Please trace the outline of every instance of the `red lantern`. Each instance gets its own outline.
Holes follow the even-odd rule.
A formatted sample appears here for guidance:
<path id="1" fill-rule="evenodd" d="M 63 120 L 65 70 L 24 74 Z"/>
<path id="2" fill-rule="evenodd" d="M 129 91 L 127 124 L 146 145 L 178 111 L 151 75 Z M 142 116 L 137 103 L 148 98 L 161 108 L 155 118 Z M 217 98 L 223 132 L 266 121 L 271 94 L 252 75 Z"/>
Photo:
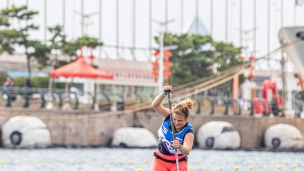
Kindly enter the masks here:
<path id="1" fill-rule="evenodd" d="M 158 55 L 159 57 L 159 51 L 157 50 L 155 50 L 153 54 L 153 56 L 157 57 Z"/>
<path id="2" fill-rule="evenodd" d="M 79 53 L 78 58 L 84 58 L 82 54 L 82 52 L 83 46 L 80 46 L 80 55 Z"/>
<path id="3" fill-rule="evenodd" d="M 82 52 L 79 56 L 78 54 L 78 58 L 84 58 L 82 54 Z"/>
<path id="4" fill-rule="evenodd" d="M 303 81 L 302 77 L 300 73 L 297 74 L 299 81 L 296 83 L 299 85 L 303 85 L 304 83 L 304 79 Z"/>
<path id="5" fill-rule="evenodd" d="M 93 51 L 93 46 L 90 46 L 90 56 L 89 57 L 91 61 L 91 64 L 93 64 L 93 61 L 95 57 L 93 54 L 92 49 Z"/>
<path id="6" fill-rule="evenodd" d="M 88 57 L 92 60 L 94 60 L 95 56 L 92 54 Z"/>
<path id="7" fill-rule="evenodd" d="M 152 61 L 152 65 L 155 67 L 157 67 L 159 65 L 158 61 L 154 61 L 153 63 Z"/>
<path id="8" fill-rule="evenodd" d="M 299 85 L 304 85 L 304 80 L 300 80 L 296 83 Z"/>
<path id="9" fill-rule="evenodd" d="M 152 70 L 152 74 L 155 78 L 156 77 L 158 76 L 158 72 L 155 67 L 153 71 Z"/>
<path id="10" fill-rule="evenodd" d="M 253 71 L 251 71 L 248 76 L 248 79 L 253 80 L 251 79 L 255 78 L 254 74 L 251 72 Z"/>
<path id="11" fill-rule="evenodd" d="M 167 61 L 164 61 L 164 66 L 168 67 L 172 66 L 172 64 L 169 60 L 165 60 Z"/>
<path id="12" fill-rule="evenodd" d="M 254 65 L 251 64 L 250 67 L 251 71 L 252 70 L 254 69 Z"/>
<path id="13" fill-rule="evenodd" d="M 254 61 L 255 59 L 255 57 L 251 54 L 249 58 L 250 61 Z"/>
<path id="14" fill-rule="evenodd" d="M 165 78 L 166 77 L 170 77 L 172 74 L 169 70 L 165 70 L 164 73 Z"/>
<path id="15" fill-rule="evenodd" d="M 238 58 L 239 58 L 239 59 L 241 62 L 244 58 L 242 54 L 240 54 Z"/>
<path id="16" fill-rule="evenodd" d="M 173 55 L 172 54 L 169 50 L 165 50 L 164 55 L 165 58 L 169 58 Z"/>
<path id="17" fill-rule="evenodd" d="M 302 77 L 300 73 L 297 74 L 299 80 L 302 82 L 303 81 Z"/>

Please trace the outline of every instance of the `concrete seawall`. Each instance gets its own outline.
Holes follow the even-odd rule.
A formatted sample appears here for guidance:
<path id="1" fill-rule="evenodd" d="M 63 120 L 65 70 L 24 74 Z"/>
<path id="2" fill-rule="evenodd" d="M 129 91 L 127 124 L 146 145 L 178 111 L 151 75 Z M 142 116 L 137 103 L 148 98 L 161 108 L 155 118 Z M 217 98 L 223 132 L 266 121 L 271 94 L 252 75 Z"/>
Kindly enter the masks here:
<path id="1" fill-rule="evenodd" d="M 75 146 L 106 146 L 112 137 L 113 133 L 119 128 L 124 127 L 131 127 L 134 123 L 134 114 L 120 114 L 122 115 L 99 117 L 94 118 L 77 119 L 59 120 L 53 120 L 43 119 L 51 133 L 51 145 Z M 268 127 L 275 124 L 283 123 L 292 125 L 299 129 L 302 134 L 304 133 L 304 120 L 297 118 L 272 118 L 264 117 L 260 118 L 229 116 L 213 116 L 191 115 L 189 121 L 193 126 L 196 133 L 198 128 L 208 121 L 225 121 L 231 123 L 239 131 L 241 138 L 241 148 L 246 149 L 262 148 L 263 138 L 263 134 Z M 155 113 L 146 114 L 138 111 L 137 116 L 137 122 L 149 130 L 157 137 L 157 131 L 163 119 Z M 3 110 L 0 114 L 0 126 L 10 117 L 6 115 L 2 116 Z M 74 114 L 70 114 L 68 115 L 78 116 Z M 87 116 L 95 116 L 91 114 Z"/>

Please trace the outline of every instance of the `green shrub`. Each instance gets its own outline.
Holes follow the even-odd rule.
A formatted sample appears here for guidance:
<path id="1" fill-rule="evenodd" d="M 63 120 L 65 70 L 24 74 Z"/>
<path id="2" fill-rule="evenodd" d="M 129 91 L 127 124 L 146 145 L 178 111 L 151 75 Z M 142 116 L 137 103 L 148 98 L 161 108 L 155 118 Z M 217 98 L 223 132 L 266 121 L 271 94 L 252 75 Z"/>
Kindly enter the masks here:
<path id="1" fill-rule="evenodd" d="M 65 87 L 65 83 L 61 83 L 55 82 L 53 80 L 52 88 L 60 89 L 64 89 Z"/>
<path id="2" fill-rule="evenodd" d="M 48 88 L 49 84 L 49 77 L 41 77 L 35 76 L 31 78 L 31 82 L 33 87 L 38 88 Z M 25 82 L 26 78 L 27 77 L 16 77 L 13 79 L 15 82 L 15 86 L 22 87 Z M 60 83 L 54 82 L 54 79 L 52 83 L 52 88 L 60 89 L 64 89 L 65 87 L 65 83 Z"/>
<path id="3" fill-rule="evenodd" d="M 34 76 L 36 77 L 32 77 L 31 80 L 32 86 L 38 88 L 48 88 L 49 84 L 49 77 L 44 77 Z"/>
<path id="4" fill-rule="evenodd" d="M 7 75 L 8 74 L 0 73 L 0 86 L 1 86 L 5 83 Z"/>
<path id="5" fill-rule="evenodd" d="M 12 79 L 14 82 L 15 87 L 22 87 L 24 85 L 26 78 L 27 77 L 18 76 L 20 77 L 16 77 Z"/>
<path id="6" fill-rule="evenodd" d="M 31 83 L 33 87 L 38 88 L 48 88 L 49 84 L 49 77 L 45 77 L 33 76 L 35 77 L 31 77 Z M 14 80 L 14 86 L 17 87 L 22 87 L 24 85 L 26 78 L 26 77 L 19 76 L 19 77 L 12 78 L 13 82 Z M 65 83 L 60 83 L 56 82 L 53 80 L 52 84 L 52 88 L 59 89 L 64 89 L 65 87 Z M 0 73 L 0 86 L 2 86 L 6 80 L 7 74 Z"/>

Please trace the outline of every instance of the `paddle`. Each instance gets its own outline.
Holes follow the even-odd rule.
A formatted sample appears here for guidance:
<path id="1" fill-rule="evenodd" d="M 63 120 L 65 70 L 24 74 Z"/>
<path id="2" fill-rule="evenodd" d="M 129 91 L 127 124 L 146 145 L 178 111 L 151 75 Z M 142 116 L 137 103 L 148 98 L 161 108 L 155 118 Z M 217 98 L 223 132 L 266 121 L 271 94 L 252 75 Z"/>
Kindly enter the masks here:
<path id="1" fill-rule="evenodd" d="M 174 141 L 176 137 L 175 134 L 175 127 L 173 122 L 172 109 L 171 104 L 170 91 L 164 91 L 167 93 L 168 101 L 169 108 L 170 112 L 171 128 L 172 133 L 173 137 L 173 139 Z M 179 162 L 178 157 L 177 148 L 175 148 L 175 156 L 177 168 L 177 171 L 180 171 Z"/>

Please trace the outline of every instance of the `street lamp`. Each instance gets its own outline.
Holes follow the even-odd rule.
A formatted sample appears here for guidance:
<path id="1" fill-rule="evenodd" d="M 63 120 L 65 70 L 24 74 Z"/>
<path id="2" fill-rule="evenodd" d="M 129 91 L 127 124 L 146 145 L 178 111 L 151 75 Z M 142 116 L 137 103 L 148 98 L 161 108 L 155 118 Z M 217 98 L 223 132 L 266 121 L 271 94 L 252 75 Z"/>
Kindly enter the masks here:
<path id="1" fill-rule="evenodd" d="M 158 84 L 158 88 L 159 92 L 162 92 L 164 80 L 164 73 L 163 75 L 164 69 L 164 34 L 167 24 L 168 24 L 174 21 L 175 20 L 168 20 L 164 22 L 161 22 L 153 20 L 153 21 L 158 23 L 160 25 L 160 29 L 159 44 L 159 67 Z"/>

